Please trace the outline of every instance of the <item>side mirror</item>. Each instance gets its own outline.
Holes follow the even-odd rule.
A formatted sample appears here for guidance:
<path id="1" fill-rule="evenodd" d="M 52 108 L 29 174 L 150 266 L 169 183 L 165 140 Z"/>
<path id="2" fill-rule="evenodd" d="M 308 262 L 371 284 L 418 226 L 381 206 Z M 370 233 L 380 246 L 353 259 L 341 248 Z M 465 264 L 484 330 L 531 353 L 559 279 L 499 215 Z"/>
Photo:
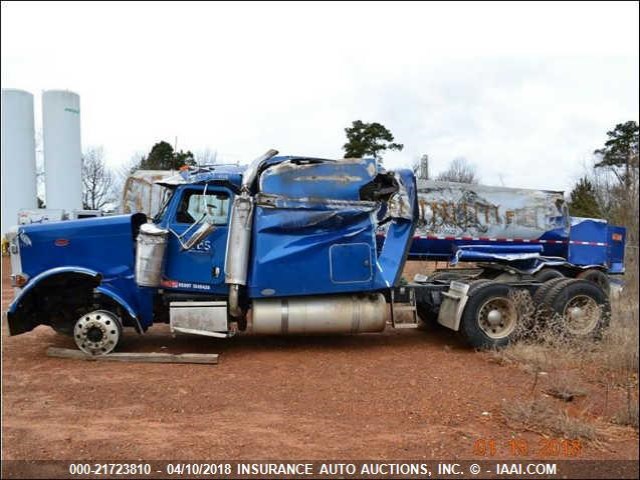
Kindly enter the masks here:
<path id="1" fill-rule="evenodd" d="M 180 238 L 181 249 L 184 250 L 182 251 L 191 249 L 207 237 L 211 233 L 215 230 L 215 225 L 211 223 L 205 222 L 191 235 L 187 241 L 183 243 Z"/>
<path id="2" fill-rule="evenodd" d="M 203 214 L 199 221 L 194 222 L 181 236 L 171 229 L 168 230 L 177 238 L 181 247 L 181 251 L 189 250 L 195 246 L 215 230 L 215 225 L 205 220 L 207 214 Z M 182 240 L 196 225 L 199 225 L 195 232 L 190 236 L 186 242 Z"/>

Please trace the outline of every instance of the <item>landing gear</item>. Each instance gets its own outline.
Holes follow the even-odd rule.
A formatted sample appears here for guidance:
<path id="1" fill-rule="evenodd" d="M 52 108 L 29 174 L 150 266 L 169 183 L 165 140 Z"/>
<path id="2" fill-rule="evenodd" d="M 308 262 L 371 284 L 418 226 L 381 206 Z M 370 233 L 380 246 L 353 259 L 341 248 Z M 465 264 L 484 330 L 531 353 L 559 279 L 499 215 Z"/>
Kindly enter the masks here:
<path id="1" fill-rule="evenodd" d="M 122 328 L 120 319 L 114 314 L 105 310 L 95 310 L 84 315 L 76 321 L 74 328 L 74 339 L 79 349 L 84 352 L 90 355 L 103 355 L 112 352 L 118 344 L 122 336 Z"/>

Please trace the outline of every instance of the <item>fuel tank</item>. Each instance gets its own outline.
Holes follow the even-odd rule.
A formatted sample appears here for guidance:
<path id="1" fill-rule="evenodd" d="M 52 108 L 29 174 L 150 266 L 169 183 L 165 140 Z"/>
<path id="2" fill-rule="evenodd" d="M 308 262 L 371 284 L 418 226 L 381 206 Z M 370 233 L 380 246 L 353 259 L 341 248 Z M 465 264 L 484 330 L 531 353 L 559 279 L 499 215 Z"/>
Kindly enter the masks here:
<path id="1" fill-rule="evenodd" d="M 342 295 L 261 299 L 253 300 L 252 319 L 248 327 L 249 333 L 260 334 L 275 334 L 279 335 L 294 334 L 324 334 L 378 332 L 385 328 L 388 310 L 384 295 L 377 293 L 372 294 Z"/>

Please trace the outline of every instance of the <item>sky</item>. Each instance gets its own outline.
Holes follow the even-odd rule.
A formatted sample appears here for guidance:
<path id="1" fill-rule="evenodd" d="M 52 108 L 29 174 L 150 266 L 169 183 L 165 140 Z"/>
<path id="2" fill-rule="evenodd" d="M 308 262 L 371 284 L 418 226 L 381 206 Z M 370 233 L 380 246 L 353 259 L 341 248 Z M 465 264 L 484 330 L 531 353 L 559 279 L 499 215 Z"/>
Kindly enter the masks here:
<path id="1" fill-rule="evenodd" d="M 272 147 L 282 153 L 340 159 L 345 138 L 344 128 L 357 119 L 385 124 L 405 149 L 384 155 L 386 168 L 410 167 L 422 154 L 429 154 L 431 172 L 443 171 L 451 160 L 460 157 L 475 165 L 483 184 L 567 191 L 593 161 L 592 150 L 601 147 L 614 124 L 639 119 L 639 2 L 457 3 L 376 2 L 332 3 L 30 3 L 1 2 L 1 87 L 25 89 L 35 94 L 36 130 L 41 121 L 41 91 L 49 89 L 69 89 L 81 95 L 82 147 L 103 146 L 107 163 L 115 169 L 163 139 L 184 150 L 216 150 L 221 161 L 247 163 Z"/>

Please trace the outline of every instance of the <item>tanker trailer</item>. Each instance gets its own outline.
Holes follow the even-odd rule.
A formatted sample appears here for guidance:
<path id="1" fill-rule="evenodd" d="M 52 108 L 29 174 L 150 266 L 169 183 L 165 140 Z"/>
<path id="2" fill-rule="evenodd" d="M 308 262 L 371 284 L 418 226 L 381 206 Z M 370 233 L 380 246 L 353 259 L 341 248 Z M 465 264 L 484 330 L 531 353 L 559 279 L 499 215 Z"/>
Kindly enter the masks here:
<path id="1" fill-rule="evenodd" d="M 447 261 L 456 266 L 466 263 L 473 263 L 471 268 L 442 269 L 431 275 L 430 279 L 450 280 L 462 278 L 483 278 L 509 280 L 532 277 L 538 281 L 545 282 L 558 277 L 581 278 L 596 282 L 605 289 L 609 288 L 608 274 L 623 274 L 625 228 L 608 225 L 605 220 L 571 217 L 563 192 L 559 191 L 525 189 L 424 180 L 417 180 L 419 212 L 416 229 L 409 253 L 409 260 Z"/>

